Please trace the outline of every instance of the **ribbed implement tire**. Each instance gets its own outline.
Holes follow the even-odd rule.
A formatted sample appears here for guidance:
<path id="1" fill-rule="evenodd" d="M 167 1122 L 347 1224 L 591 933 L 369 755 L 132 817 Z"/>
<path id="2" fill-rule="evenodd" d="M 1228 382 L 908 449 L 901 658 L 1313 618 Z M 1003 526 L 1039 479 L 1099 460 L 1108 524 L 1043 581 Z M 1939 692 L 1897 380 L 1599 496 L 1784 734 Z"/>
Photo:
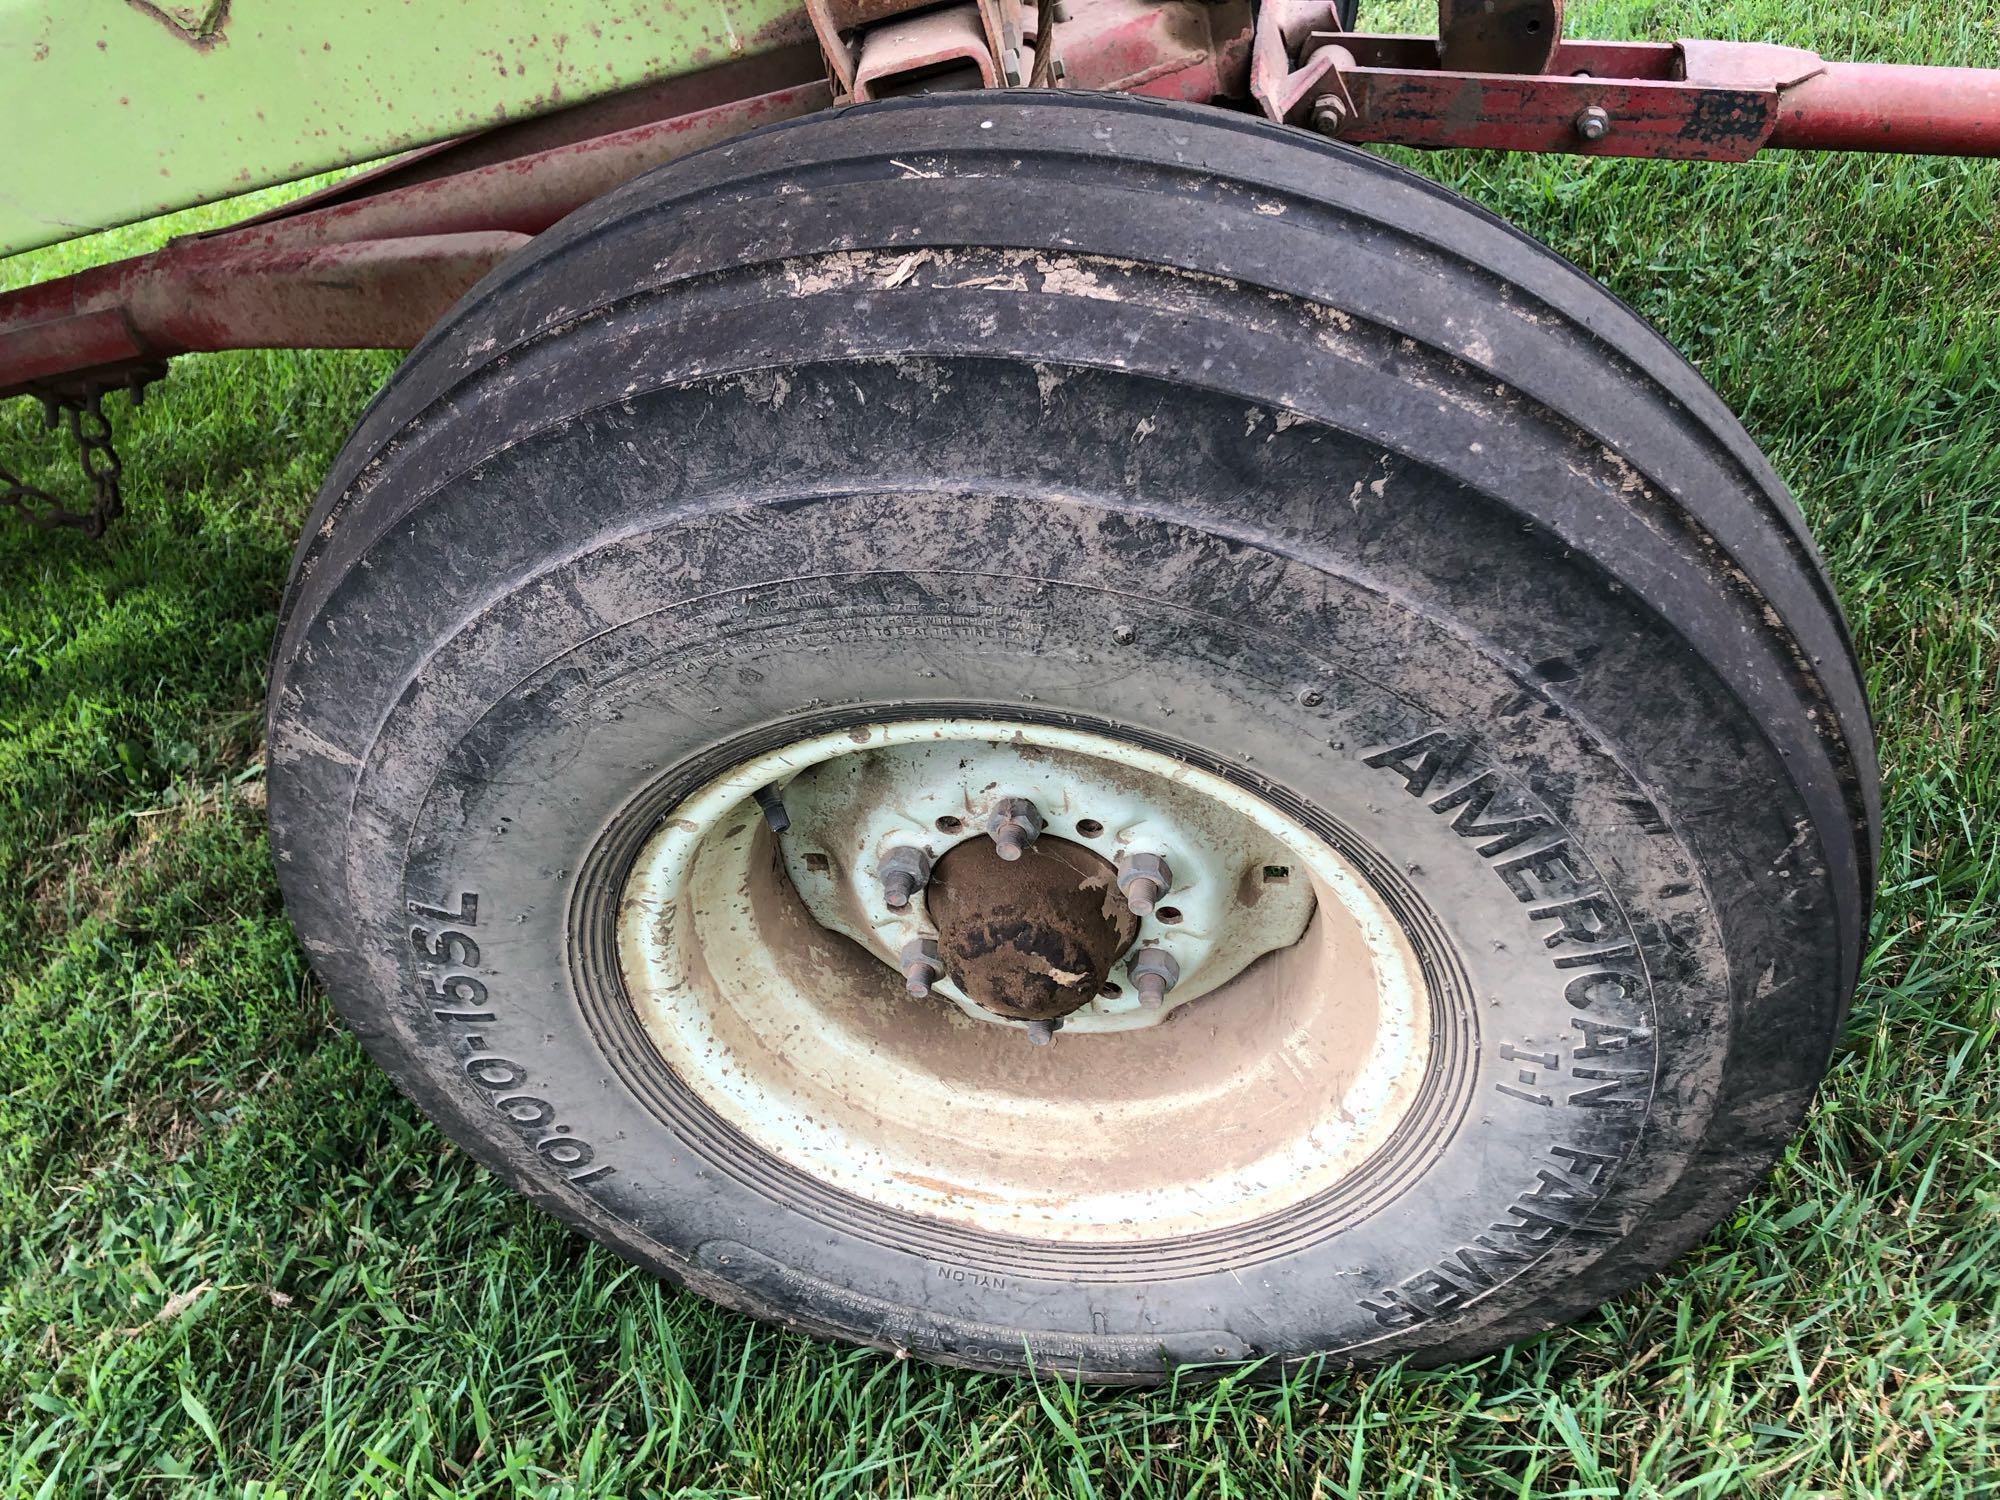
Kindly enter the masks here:
<path id="1" fill-rule="evenodd" d="M 986 1368 L 1052 1363 L 1101 1380 L 1144 1380 L 1204 1358 L 1464 1356 L 1567 1320 L 1670 1262 L 1739 1202 L 1796 1129 L 1840 1029 L 1867 927 L 1880 810 L 1866 699 L 1836 601 L 1793 503 L 1743 430 L 1686 361 L 1595 281 L 1466 201 L 1367 155 L 1239 116 L 1117 97 L 960 95 L 858 108 L 768 129 L 651 173 L 577 213 L 471 292 L 386 386 L 329 475 L 289 581 L 270 694 L 271 821 L 280 877 L 301 937 L 350 1026 L 440 1126 L 526 1195 L 631 1259 L 730 1305 L 792 1326 Z M 1215 768 L 1348 838 L 1434 926 L 1439 1019 L 1467 1039 L 1439 1133 L 1356 1211 L 1254 1225 L 1200 1246 L 1155 1245 L 1161 1268 L 1073 1247 L 982 1238 L 840 1202 L 660 1100 L 659 1067 L 610 1022 L 617 985 L 578 927 L 627 807 L 787 732 L 913 714 L 927 705 L 1086 724 Z M 486 1021 L 472 1040 L 439 1002 L 477 990 Z M 531 1105 L 496 1104 L 496 1079 L 533 1079 Z"/>

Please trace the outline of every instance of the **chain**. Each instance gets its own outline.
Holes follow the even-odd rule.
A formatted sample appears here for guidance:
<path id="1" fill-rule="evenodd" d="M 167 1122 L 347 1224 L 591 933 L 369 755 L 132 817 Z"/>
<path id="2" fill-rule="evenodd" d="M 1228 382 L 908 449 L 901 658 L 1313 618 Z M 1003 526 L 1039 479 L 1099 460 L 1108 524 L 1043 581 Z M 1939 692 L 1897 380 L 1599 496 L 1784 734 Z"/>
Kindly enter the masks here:
<path id="1" fill-rule="evenodd" d="M 92 386 L 80 394 L 45 397 L 46 424 L 52 431 L 64 416 L 92 497 L 88 508 L 71 507 L 54 493 L 29 483 L 0 465 L 0 505 L 11 507 L 24 522 L 45 531 L 74 527 L 93 539 L 101 537 L 110 523 L 123 513 L 123 500 L 120 485 L 122 465 L 115 448 L 112 427 L 102 408 L 103 388 Z M 138 400 L 138 387 L 132 386 L 133 399 Z"/>

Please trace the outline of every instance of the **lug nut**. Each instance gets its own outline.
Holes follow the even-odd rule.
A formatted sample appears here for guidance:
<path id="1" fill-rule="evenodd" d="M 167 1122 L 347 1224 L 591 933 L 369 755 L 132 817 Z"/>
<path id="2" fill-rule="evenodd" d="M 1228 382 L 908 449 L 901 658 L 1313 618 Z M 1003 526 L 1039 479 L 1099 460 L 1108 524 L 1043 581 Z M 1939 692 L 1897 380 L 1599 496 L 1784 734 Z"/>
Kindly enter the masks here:
<path id="1" fill-rule="evenodd" d="M 933 865 L 927 853 L 920 848 L 905 845 L 891 848 L 880 862 L 877 872 L 886 904 L 892 909 L 899 910 L 906 908 L 915 892 L 927 885 Z"/>
<path id="2" fill-rule="evenodd" d="M 1050 1044 L 1055 1033 L 1063 1027 L 1061 1018 L 1053 1019 L 1031 1020 L 1026 1023 L 1026 1031 L 1031 1044 L 1037 1046 L 1046 1046 Z"/>
<path id="3" fill-rule="evenodd" d="M 1120 856 L 1117 862 L 1116 887 L 1125 897 L 1131 912 L 1142 917 L 1151 914 L 1159 901 L 1173 886 L 1171 867 L 1162 855 L 1150 853 L 1129 853 Z"/>
<path id="4" fill-rule="evenodd" d="M 915 939 L 905 944 L 900 955 L 902 970 L 906 980 L 906 990 L 910 997 L 920 999 L 928 997 L 933 983 L 943 975 L 938 943 L 931 939 Z"/>
<path id="5" fill-rule="evenodd" d="M 1040 815 L 1032 802 L 1024 798 L 1008 797 L 996 800 L 986 819 L 986 829 L 993 841 L 1000 858 L 1011 862 L 1021 858 L 1027 847 L 1039 838 L 1043 825 Z"/>
<path id="6" fill-rule="evenodd" d="M 1167 950 L 1150 945 L 1141 949 L 1128 966 L 1128 971 L 1142 1005 L 1156 1009 L 1162 1004 L 1167 993 L 1178 983 L 1180 972 L 1178 963 Z"/>

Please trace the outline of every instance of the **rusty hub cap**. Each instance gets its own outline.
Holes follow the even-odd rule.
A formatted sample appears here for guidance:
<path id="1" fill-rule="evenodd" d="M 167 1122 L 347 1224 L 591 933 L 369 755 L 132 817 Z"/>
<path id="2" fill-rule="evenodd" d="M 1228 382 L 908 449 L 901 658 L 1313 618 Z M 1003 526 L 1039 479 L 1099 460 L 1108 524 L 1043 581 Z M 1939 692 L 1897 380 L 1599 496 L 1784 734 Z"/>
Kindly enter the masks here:
<path id="1" fill-rule="evenodd" d="M 991 840 L 973 839 L 957 845 L 938 863 L 928 891 L 929 913 L 937 928 L 941 961 L 968 998 L 996 1014 L 1020 1020 L 1054 1020 L 1087 1005 L 1106 982 L 1113 964 L 1136 938 L 1140 923 L 1117 891 L 1114 865 L 1088 849 L 1060 838 L 1042 837 L 1009 862 Z"/>

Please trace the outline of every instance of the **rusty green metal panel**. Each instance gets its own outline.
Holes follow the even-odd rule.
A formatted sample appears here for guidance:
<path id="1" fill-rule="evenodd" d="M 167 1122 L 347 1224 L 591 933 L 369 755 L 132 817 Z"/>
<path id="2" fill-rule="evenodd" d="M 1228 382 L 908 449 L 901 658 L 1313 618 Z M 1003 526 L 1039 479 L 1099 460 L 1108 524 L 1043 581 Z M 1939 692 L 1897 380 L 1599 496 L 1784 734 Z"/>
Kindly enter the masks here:
<path id="1" fill-rule="evenodd" d="M 805 39 L 811 34 L 800 0 L 0 0 L 0 255 L 345 165 Z"/>

